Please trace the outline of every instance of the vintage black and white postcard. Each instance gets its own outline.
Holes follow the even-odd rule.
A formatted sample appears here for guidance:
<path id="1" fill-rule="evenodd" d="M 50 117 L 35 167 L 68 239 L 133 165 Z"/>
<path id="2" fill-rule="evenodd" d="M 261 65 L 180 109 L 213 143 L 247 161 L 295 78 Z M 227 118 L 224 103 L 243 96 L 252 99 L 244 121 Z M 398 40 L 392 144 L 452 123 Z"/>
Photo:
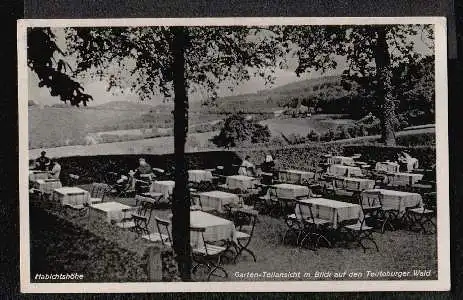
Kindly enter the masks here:
<path id="1" fill-rule="evenodd" d="M 18 26 L 21 284 L 21 292 L 157 292 L 180 291 L 440 291 L 450 289 L 446 18 L 437 17 L 414 17 L 406 18 L 268 18 L 20 20 Z"/>

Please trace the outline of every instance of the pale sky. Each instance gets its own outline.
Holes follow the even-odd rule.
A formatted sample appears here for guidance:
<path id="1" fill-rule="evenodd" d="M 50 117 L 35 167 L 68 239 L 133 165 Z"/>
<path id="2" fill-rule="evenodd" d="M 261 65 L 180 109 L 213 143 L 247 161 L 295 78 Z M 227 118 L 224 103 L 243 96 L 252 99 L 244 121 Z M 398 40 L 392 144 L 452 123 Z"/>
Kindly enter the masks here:
<path id="1" fill-rule="evenodd" d="M 295 81 L 332 75 L 340 74 L 345 69 L 346 64 L 342 58 L 338 58 L 338 68 L 334 70 L 330 70 L 322 74 L 319 72 L 312 72 L 301 75 L 301 77 L 297 77 L 294 71 L 296 64 L 288 70 L 278 69 L 275 72 L 275 83 L 271 86 L 266 86 L 264 80 L 260 78 L 252 78 L 248 81 L 242 83 L 231 91 L 224 85 L 219 87 L 218 92 L 218 96 L 226 96 L 243 94 L 248 93 L 254 93 L 258 91 L 284 85 Z M 93 96 L 94 100 L 87 105 L 94 106 L 113 101 L 119 101 L 123 100 L 134 101 L 140 101 L 137 95 L 127 90 L 122 94 L 118 93 L 115 95 L 111 92 L 106 91 L 107 85 L 105 81 L 91 80 L 80 81 L 86 92 Z M 52 97 L 47 88 L 39 88 L 37 75 L 29 70 L 28 77 L 29 99 L 34 101 L 39 104 L 46 105 L 52 105 L 60 102 L 58 97 Z M 65 49 L 64 31 L 60 29 L 53 30 L 57 36 L 57 44 L 61 49 Z M 190 101 L 198 101 L 205 100 L 205 95 L 199 92 L 189 95 Z M 154 105 L 162 103 L 162 97 L 154 95 L 150 102 Z M 419 44 L 420 40 L 417 38 L 418 48 L 424 48 Z"/>

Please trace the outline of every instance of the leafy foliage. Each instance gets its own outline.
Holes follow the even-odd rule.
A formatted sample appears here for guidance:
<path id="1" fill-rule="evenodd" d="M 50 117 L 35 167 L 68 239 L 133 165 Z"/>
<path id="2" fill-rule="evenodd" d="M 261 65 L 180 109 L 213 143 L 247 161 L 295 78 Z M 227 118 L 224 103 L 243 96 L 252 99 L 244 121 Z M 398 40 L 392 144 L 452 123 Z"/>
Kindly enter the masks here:
<path id="1" fill-rule="evenodd" d="M 173 36 L 169 27 L 151 27 L 85 28 L 67 28 L 67 39 L 70 50 L 69 54 L 75 55 L 79 61 L 76 73 L 84 73 L 101 80 L 106 79 L 108 83 L 108 90 L 118 87 L 127 87 L 138 94 L 143 99 L 148 99 L 158 92 L 167 98 L 172 98 L 173 94 L 172 86 L 173 76 L 172 64 L 173 58 L 170 49 Z M 187 42 L 185 55 L 186 81 L 189 92 L 201 91 L 214 98 L 216 94 L 217 85 L 222 82 L 231 88 L 238 83 L 249 79 L 253 76 L 262 76 L 268 83 L 273 81 L 273 71 L 271 67 L 276 65 L 278 47 L 273 47 L 276 41 L 274 35 L 266 28 L 227 27 L 188 27 L 189 36 Z M 122 70 L 127 70 L 129 75 L 124 77 Z M 115 64 L 121 69 L 115 70 L 111 66 Z"/>
<path id="2" fill-rule="evenodd" d="M 27 61 L 28 65 L 37 75 L 39 79 L 39 87 L 46 87 L 50 89 L 51 96 L 60 96 L 60 100 L 65 102 L 69 101 L 73 105 L 78 106 L 81 102 L 85 106 L 88 101 L 94 99 L 88 94 L 84 93 L 83 87 L 65 72 L 71 69 L 68 64 L 62 59 L 56 59 L 55 55 L 65 55 L 58 47 L 55 41 L 55 36 L 50 28 L 33 28 L 28 29 L 27 44 Z"/>
<path id="3" fill-rule="evenodd" d="M 268 127 L 262 125 L 251 119 L 246 119 L 242 114 L 235 114 L 225 119 L 224 124 L 218 135 L 212 138 L 212 142 L 219 147 L 235 147 L 244 144 L 250 144 L 266 142 L 270 140 L 270 131 Z"/>
<path id="4" fill-rule="evenodd" d="M 299 63 L 295 73 L 300 74 L 313 70 L 325 71 L 329 69 L 334 69 L 338 66 L 337 58 L 343 57 L 349 68 L 343 73 L 344 81 L 344 87 L 349 90 L 355 88 L 359 93 L 374 99 L 374 104 L 380 113 L 382 128 L 382 135 L 385 142 L 389 144 L 395 144 L 394 127 L 397 122 L 394 95 L 392 84 L 393 67 L 403 66 L 424 58 L 415 48 L 413 37 L 420 33 L 427 41 L 432 41 L 433 35 L 432 26 L 424 24 L 417 25 L 388 25 L 366 26 L 316 26 L 303 30 L 295 26 L 288 26 L 283 29 L 282 39 L 291 41 L 299 47 L 296 53 Z M 427 47 L 432 48 L 432 43 Z"/>

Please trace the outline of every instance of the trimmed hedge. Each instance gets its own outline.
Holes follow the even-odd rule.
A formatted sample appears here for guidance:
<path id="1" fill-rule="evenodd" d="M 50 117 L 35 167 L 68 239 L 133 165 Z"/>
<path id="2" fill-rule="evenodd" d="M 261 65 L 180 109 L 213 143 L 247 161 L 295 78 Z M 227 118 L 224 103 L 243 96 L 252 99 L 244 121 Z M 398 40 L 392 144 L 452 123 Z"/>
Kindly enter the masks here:
<path id="1" fill-rule="evenodd" d="M 251 157 L 251 161 L 257 164 L 260 164 L 264 161 L 266 154 L 271 154 L 275 161 L 276 168 L 287 169 L 312 170 L 313 168 L 318 166 L 322 159 L 322 154 L 330 153 L 337 154 L 343 154 L 343 149 L 342 145 L 336 144 L 323 144 L 315 143 L 313 144 L 309 144 L 302 147 L 298 147 L 290 146 L 282 148 L 266 150 L 264 149 L 248 149 L 237 152 L 242 158 L 248 155 Z"/>
<path id="2" fill-rule="evenodd" d="M 102 182 L 105 175 L 109 172 L 116 172 L 120 174 L 128 174 L 129 170 L 138 168 L 138 159 L 143 156 L 149 164 L 154 167 L 163 169 L 167 171 L 172 170 L 174 163 L 174 154 L 158 155 L 142 155 L 126 154 L 124 155 L 110 155 L 88 156 L 77 156 L 58 158 L 57 160 L 62 167 L 61 178 L 63 184 L 67 184 L 68 174 L 75 174 L 81 177 L 80 183 Z M 236 153 L 229 151 L 212 151 L 208 152 L 186 153 L 187 169 L 201 169 L 214 168 L 218 165 L 222 165 L 227 173 L 231 172 L 234 164 L 240 164 L 241 160 Z"/>
<path id="3" fill-rule="evenodd" d="M 405 150 L 418 159 L 420 164 L 420 168 L 428 168 L 436 162 L 436 151 L 434 146 L 401 147 L 403 146 L 389 147 L 378 145 L 345 145 L 334 143 L 327 144 L 315 143 L 304 145 L 282 147 L 256 148 L 248 148 L 237 151 L 215 151 L 186 153 L 187 169 L 205 169 L 214 168 L 218 165 L 224 166 L 225 175 L 233 173 L 234 165 L 239 165 L 245 156 L 249 155 L 252 162 L 258 165 L 263 162 L 267 154 L 271 154 L 275 160 L 276 168 L 289 169 L 311 170 L 321 162 L 322 154 L 331 153 L 335 155 L 344 155 L 349 156 L 357 153 L 362 154 L 361 161 L 375 161 L 396 160 L 398 152 Z M 61 180 L 67 185 L 68 174 L 75 174 L 81 177 L 80 183 L 102 182 L 106 174 L 111 171 L 121 174 L 128 174 L 129 170 L 138 168 L 138 158 L 143 157 L 152 167 L 161 168 L 168 171 L 172 171 L 174 166 L 174 154 L 158 155 L 142 155 L 127 154 L 121 155 L 78 156 L 58 158 L 58 162 L 62 165 Z"/>

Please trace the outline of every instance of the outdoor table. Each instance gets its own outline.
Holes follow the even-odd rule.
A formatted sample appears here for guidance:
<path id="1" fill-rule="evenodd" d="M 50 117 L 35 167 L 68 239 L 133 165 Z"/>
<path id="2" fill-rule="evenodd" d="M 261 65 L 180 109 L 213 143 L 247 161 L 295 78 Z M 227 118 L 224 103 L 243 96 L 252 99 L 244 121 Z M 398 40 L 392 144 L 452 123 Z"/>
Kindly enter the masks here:
<path id="1" fill-rule="evenodd" d="M 35 181 L 39 179 L 48 179 L 48 174 L 50 173 L 46 171 L 34 170 L 29 170 L 29 181 Z"/>
<path id="2" fill-rule="evenodd" d="M 190 211 L 190 227 L 198 227 L 205 228 L 205 232 L 203 234 L 206 242 L 229 241 L 236 243 L 237 242 L 235 225 L 232 221 L 222 218 L 216 216 L 199 210 Z M 190 242 L 193 247 L 198 246 L 198 242 L 200 242 L 200 234 L 197 232 L 191 232 L 190 237 Z M 172 220 L 172 214 L 168 217 Z"/>
<path id="3" fill-rule="evenodd" d="M 89 213 L 92 218 L 95 217 L 100 219 L 106 222 L 111 223 L 111 221 L 118 222 L 122 221 L 123 219 L 127 217 L 128 211 L 135 209 L 130 206 L 122 204 L 118 202 L 104 202 L 92 205 L 91 204 Z"/>
<path id="4" fill-rule="evenodd" d="M 328 164 L 333 165 L 338 165 L 336 164 L 343 165 L 352 165 L 354 164 L 354 160 L 352 157 L 338 156 L 330 156 L 332 157 L 328 157 Z"/>
<path id="5" fill-rule="evenodd" d="M 277 197 L 283 199 L 295 199 L 298 197 L 306 196 L 310 195 L 310 189 L 306 186 L 283 183 L 281 184 L 276 184 L 272 186 L 276 189 L 276 191 Z"/>
<path id="6" fill-rule="evenodd" d="M 55 189 L 59 188 L 63 187 L 62 186 L 61 182 L 57 179 L 39 179 L 37 180 L 32 182 L 32 186 L 43 194 L 52 194 Z"/>
<path id="7" fill-rule="evenodd" d="M 330 165 L 328 169 L 328 174 L 336 176 L 344 176 L 348 177 L 355 176 L 362 176 L 362 172 L 361 168 L 353 166 L 342 165 L 338 164 L 333 164 L 335 165 Z"/>
<path id="8" fill-rule="evenodd" d="M 90 198 L 90 193 L 83 189 L 76 187 L 61 187 L 63 188 L 58 188 L 53 191 L 53 201 L 61 202 L 61 205 L 70 205 L 75 206 L 82 205 L 89 202 Z"/>
<path id="9" fill-rule="evenodd" d="M 398 173 L 399 171 L 399 164 L 395 162 L 377 162 L 375 166 L 375 170 L 377 171 L 381 171 L 389 173 Z"/>
<path id="10" fill-rule="evenodd" d="M 369 189 L 373 189 L 375 185 L 375 181 L 370 179 L 359 178 L 347 177 L 342 177 L 340 178 L 335 178 L 335 186 L 339 186 L 344 189 L 349 191 L 353 191 L 357 192 Z"/>
<path id="11" fill-rule="evenodd" d="M 198 183 L 204 181 L 212 182 L 213 176 L 212 177 L 212 172 L 209 170 L 189 170 L 188 172 L 189 180 L 190 182 L 194 182 Z"/>
<path id="12" fill-rule="evenodd" d="M 279 181 L 289 183 L 296 184 L 300 184 L 304 181 L 308 181 L 314 178 L 315 173 L 313 172 L 303 171 L 291 169 L 289 170 L 285 170 L 279 171 L 278 175 Z"/>
<path id="13" fill-rule="evenodd" d="M 233 222 L 229 220 L 215 216 L 211 214 L 201 211 L 190 211 L 190 226 L 195 227 L 203 227 L 206 229 L 204 233 L 204 239 L 208 242 L 215 242 L 225 240 L 230 241 L 237 242 L 236 237 L 236 230 Z M 197 245 L 199 238 L 199 233 L 191 233 L 190 239 L 193 245 Z"/>
<path id="14" fill-rule="evenodd" d="M 231 190 L 238 189 L 244 191 L 248 190 L 249 189 L 254 189 L 257 182 L 257 179 L 253 177 L 242 175 L 233 175 L 231 176 L 227 176 L 226 178 L 226 182 L 227 188 Z"/>
<path id="15" fill-rule="evenodd" d="M 314 218 L 317 218 L 330 221 L 331 225 L 334 229 L 338 228 L 340 222 L 351 220 L 362 220 L 364 216 L 360 205 L 333 200 L 324 198 L 312 198 L 308 199 L 302 200 L 300 202 L 312 204 L 312 211 Z M 308 207 L 302 206 L 301 208 L 297 204 L 295 210 L 296 216 L 300 216 L 302 210 L 303 217 L 306 218 L 310 217 L 310 212 Z"/>
<path id="16" fill-rule="evenodd" d="M 203 192 L 199 194 L 200 200 L 201 200 L 201 204 L 205 207 L 212 208 L 218 211 L 219 212 L 223 212 L 223 206 L 226 204 L 238 204 L 240 199 L 238 195 L 230 193 L 219 191 L 211 191 L 207 192 Z"/>
<path id="17" fill-rule="evenodd" d="M 151 192 L 164 194 L 162 195 L 167 199 L 173 194 L 173 190 L 176 182 L 168 180 L 166 181 L 154 181 L 151 186 L 150 191 Z"/>
<path id="18" fill-rule="evenodd" d="M 414 184 L 422 179 L 424 175 L 423 174 L 411 173 L 393 173 L 395 174 L 391 174 L 386 177 L 387 183 L 388 184 L 392 186 L 413 186 Z"/>
<path id="19" fill-rule="evenodd" d="M 423 204 L 422 196 L 418 193 L 414 193 L 398 191 L 382 189 L 373 189 L 369 190 L 364 190 L 361 194 L 362 207 L 368 207 L 368 198 L 372 199 L 382 197 L 379 199 L 383 210 L 393 210 L 397 211 L 401 214 L 405 213 L 406 209 L 409 208 L 419 206 L 420 208 Z"/>

